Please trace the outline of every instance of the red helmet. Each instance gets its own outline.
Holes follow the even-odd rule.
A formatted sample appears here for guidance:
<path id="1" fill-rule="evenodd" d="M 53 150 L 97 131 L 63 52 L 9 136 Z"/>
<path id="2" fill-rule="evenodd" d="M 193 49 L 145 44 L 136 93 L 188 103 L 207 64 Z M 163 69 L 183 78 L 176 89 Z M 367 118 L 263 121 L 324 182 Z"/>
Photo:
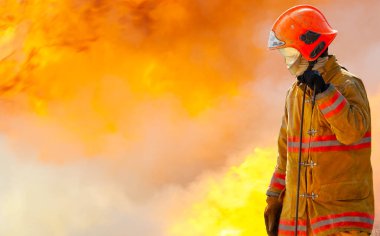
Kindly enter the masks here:
<path id="1" fill-rule="evenodd" d="M 291 8 L 284 12 L 276 21 L 273 26 L 269 36 L 268 47 L 271 49 L 276 49 L 288 47 L 292 47 L 298 50 L 305 59 L 309 61 L 314 61 L 325 51 L 337 35 L 337 31 L 331 28 L 324 15 L 315 7 L 307 5 L 300 5 Z"/>

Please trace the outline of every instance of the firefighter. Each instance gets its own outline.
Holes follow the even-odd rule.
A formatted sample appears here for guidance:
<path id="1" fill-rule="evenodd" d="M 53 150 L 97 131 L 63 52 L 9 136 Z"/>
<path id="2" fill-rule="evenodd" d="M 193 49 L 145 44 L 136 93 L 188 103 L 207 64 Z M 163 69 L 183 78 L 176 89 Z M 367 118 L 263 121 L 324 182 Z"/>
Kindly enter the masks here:
<path id="1" fill-rule="evenodd" d="M 361 80 L 339 64 L 335 56 L 328 53 L 328 47 L 337 35 L 337 31 L 333 30 L 322 13 L 317 8 L 307 5 L 300 5 L 287 10 L 276 20 L 270 33 L 268 45 L 269 49 L 277 49 L 284 56 L 287 67 L 296 80 L 287 92 L 284 112 L 278 140 L 278 153 L 277 164 L 267 192 L 267 205 L 264 215 L 268 235 L 295 235 L 296 219 L 298 227 L 297 235 L 314 235 L 318 236 L 337 235 L 370 235 L 374 221 L 374 199 L 371 160 L 371 128 L 370 109 L 365 89 Z M 305 90 L 304 116 L 301 115 Z M 298 167 L 300 172 L 299 183 L 299 193 L 297 193 L 298 177 Z M 303 128 L 301 133 L 301 122 L 303 120 Z M 297 162 L 300 154 L 301 162 Z M 295 212 L 298 204 L 298 214 Z"/>

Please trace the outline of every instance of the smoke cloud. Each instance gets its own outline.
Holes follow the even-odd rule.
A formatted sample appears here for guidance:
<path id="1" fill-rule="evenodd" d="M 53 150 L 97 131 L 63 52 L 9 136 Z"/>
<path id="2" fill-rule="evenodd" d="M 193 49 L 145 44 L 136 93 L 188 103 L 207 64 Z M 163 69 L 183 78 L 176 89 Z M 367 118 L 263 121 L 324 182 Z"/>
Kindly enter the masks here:
<path id="1" fill-rule="evenodd" d="M 73 1 L 34 0 L 30 1 L 0 1 L 0 75 L 0 159 L 1 190 L 0 235 L 216 235 L 235 235 L 256 232 L 261 236 L 264 231 L 261 218 L 264 205 L 264 191 L 274 166 L 276 141 L 285 93 L 292 80 L 279 54 L 265 50 L 268 31 L 276 17 L 289 7 L 305 1 L 220 1 L 159 0 Z M 377 121 L 380 89 L 376 80 L 375 62 L 379 60 L 380 45 L 375 32 L 380 4 L 373 0 L 364 4 L 353 1 L 337 1 L 333 3 L 310 1 L 325 12 L 332 26 L 339 30 L 339 35 L 330 49 L 349 70 L 361 77 L 367 87 L 372 108 L 374 173 L 379 173 L 376 157 L 379 153 L 377 131 L 380 127 Z M 244 231 L 230 227 L 242 219 L 233 216 L 245 216 Z M 376 177 L 375 188 L 380 184 L 380 179 Z M 258 147 L 270 147 L 254 151 Z"/>

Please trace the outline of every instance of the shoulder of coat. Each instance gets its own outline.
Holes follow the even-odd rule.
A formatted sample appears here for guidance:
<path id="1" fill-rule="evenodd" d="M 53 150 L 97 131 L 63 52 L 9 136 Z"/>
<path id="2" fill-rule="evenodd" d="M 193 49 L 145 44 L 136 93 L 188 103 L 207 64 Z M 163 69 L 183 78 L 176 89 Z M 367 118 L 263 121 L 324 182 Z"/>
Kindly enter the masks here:
<path id="1" fill-rule="evenodd" d="M 286 97 L 290 97 L 289 96 L 293 97 L 292 94 L 296 93 L 297 89 L 298 89 L 298 85 L 297 82 L 294 82 L 289 88 L 287 92 Z"/>
<path id="2" fill-rule="evenodd" d="M 364 88 L 364 86 L 362 80 L 352 73 L 347 70 L 343 68 L 342 68 L 336 77 L 333 82 L 334 86 L 339 90 L 344 91 L 346 88 L 354 86 L 356 87 L 360 87 Z"/>

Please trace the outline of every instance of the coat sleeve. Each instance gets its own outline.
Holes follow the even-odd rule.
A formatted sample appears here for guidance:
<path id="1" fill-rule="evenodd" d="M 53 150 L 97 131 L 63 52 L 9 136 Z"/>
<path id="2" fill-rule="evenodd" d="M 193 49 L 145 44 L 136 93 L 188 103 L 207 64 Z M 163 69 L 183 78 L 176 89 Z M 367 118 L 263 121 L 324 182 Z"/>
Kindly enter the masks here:
<path id="1" fill-rule="evenodd" d="M 368 101 L 364 86 L 359 79 L 348 77 L 340 89 L 335 88 L 334 85 L 330 84 L 327 90 L 322 93 L 317 95 L 316 102 L 321 112 L 328 122 L 338 141 L 346 145 L 353 144 L 359 142 L 370 128 L 370 110 Z"/>
<path id="2" fill-rule="evenodd" d="M 285 104 L 285 114 L 283 115 L 281 128 L 280 129 L 278 140 L 278 151 L 277 164 L 274 171 L 269 187 L 266 193 L 267 197 L 279 197 L 281 192 L 285 189 L 286 168 L 287 158 L 287 130 L 288 120 L 287 107 Z"/>

